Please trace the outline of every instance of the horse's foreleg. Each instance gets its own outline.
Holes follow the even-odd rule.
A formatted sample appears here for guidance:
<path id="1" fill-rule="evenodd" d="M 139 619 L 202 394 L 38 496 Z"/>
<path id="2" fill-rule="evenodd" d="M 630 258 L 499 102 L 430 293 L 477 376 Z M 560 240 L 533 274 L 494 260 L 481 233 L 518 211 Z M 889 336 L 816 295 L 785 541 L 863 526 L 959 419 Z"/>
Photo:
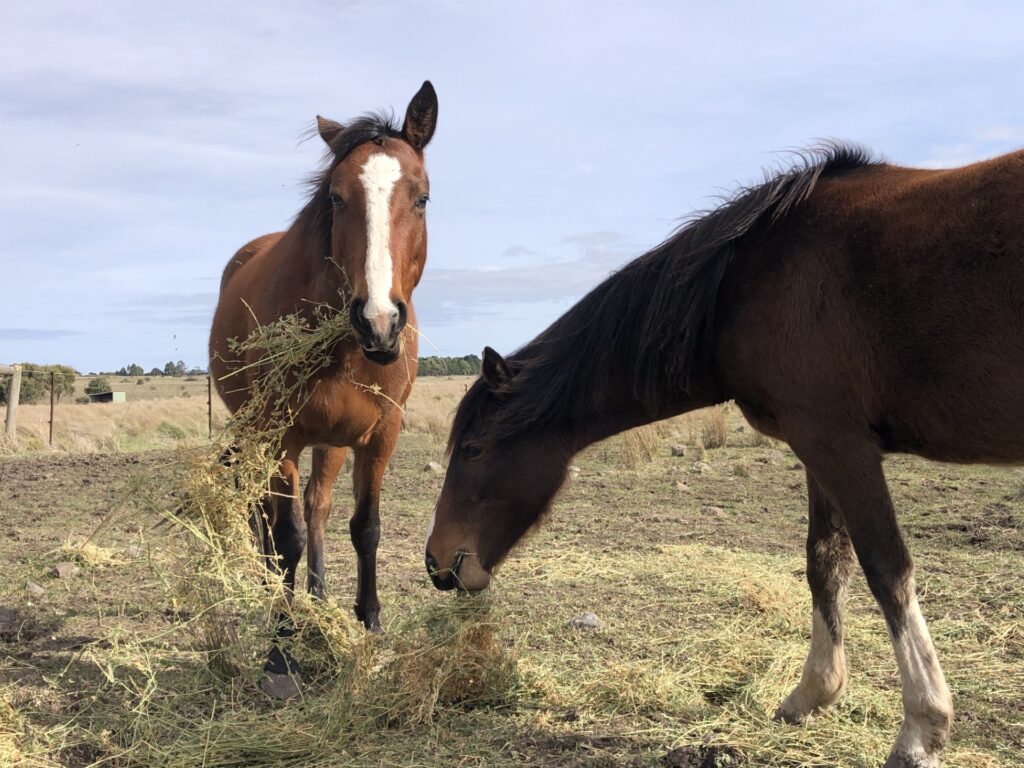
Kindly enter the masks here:
<path id="1" fill-rule="evenodd" d="M 939 763 L 939 754 L 947 739 L 953 716 L 952 700 L 917 600 L 912 560 L 899 530 L 882 469 L 880 451 L 867 439 L 818 435 L 818 439 L 806 442 L 794 441 L 793 447 L 826 493 L 838 506 L 870 588 L 885 616 L 902 680 L 904 719 L 900 733 L 886 763 L 886 768 L 935 768 Z"/>
<path id="2" fill-rule="evenodd" d="M 325 587 L 324 564 L 324 529 L 331 513 L 332 493 L 335 480 L 344 463 L 347 452 L 345 448 L 318 447 L 314 449 L 311 475 L 304 494 L 304 505 L 305 519 L 308 533 L 307 552 L 307 590 L 315 597 L 323 599 Z"/>
<path id="3" fill-rule="evenodd" d="M 358 563 L 357 594 L 354 610 L 357 617 L 369 631 L 377 632 L 381 630 L 379 619 L 380 604 L 377 593 L 376 574 L 376 559 L 380 534 L 379 503 L 382 479 L 396 442 L 399 425 L 398 418 L 394 418 L 365 446 L 356 449 L 354 455 L 353 478 L 355 501 L 355 509 L 350 522 L 350 534 L 357 556 Z"/>
<path id="4" fill-rule="evenodd" d="M 811 644 L 799 684 L 779 707 L 775 717 L 791 723 L 800 723 L 815 711 L 833 705 L 843 694 L 847 680 L 846 664 L 843 641 L 843 614 L 853 553 L 851 543 L 839 513 L 812 476 L 808 472 L 809 522 L 807 545 L 807 578 L 812 596 L 813 615 Z"/>
<path id="5" fill-rule="evenodd" d="M 296 572 L 305 544 L 306 528 L 298 503 L 299 474 L 297 466 L 299 455 L 298 451 L 286 451 L 279 473 L 271 485 L 271 501 L 274 511 L 274 518 L 270 527 L 272 552 L 268 562 L 272 567 L 279 567 L 283 570 L 286 599 L 290 602 L 293 594 Z M 275 698 L 289 698 L 298 694 L 298 666 L 283 643 L 277 643 L 271 649 L 264 667 L 263 691 Z M 277 637 L 285 641 L 294 635 L 294 629 L 287 615 L 282 614 L 277 617 Z"/>
<path id="6" fill-rule="evenodd" d="M 283 574 L 289 600 L 294 589 L 297 567 L 306 545 L 306 525 L 298 503 L 299 480 L 298 463 L 298 455 L 289 452 L 281 462 L 280 474 L 272 483 L 272 499 L 275 510 L 274 520 L 271 528 L 274 550 Z"/>

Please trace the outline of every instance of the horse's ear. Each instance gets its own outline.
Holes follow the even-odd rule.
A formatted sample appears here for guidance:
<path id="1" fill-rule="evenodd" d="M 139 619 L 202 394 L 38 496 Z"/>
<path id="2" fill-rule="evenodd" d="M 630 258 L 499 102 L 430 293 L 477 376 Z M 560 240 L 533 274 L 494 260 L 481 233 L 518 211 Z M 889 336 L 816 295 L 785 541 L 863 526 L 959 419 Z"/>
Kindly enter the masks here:
<path id="1" fill-rule="evenodd" d="M 418 151 L 422 151 L 432 138 L 436 125 L 438 109 L 438 102 L 436 93 L 430 81 L 425 81 L 408 106 L 402 130 L 402 134 L 406 141 Z"/>
<path id="2" fill-rule="evenodd" d="M 488 346 L 483 351 L 481 376 L 489 390 L 496 391 L 501 390 L 512 378 L 511 372 L 506 362 L 498 352 Z"/>
<path id="3" fill-rule="evenodd" d="M 338 122 L 317 115 L 316 119 L 318 133 L 329 148 L 334 149 L 334 142 L 341 134 L 345 128 Z"/>

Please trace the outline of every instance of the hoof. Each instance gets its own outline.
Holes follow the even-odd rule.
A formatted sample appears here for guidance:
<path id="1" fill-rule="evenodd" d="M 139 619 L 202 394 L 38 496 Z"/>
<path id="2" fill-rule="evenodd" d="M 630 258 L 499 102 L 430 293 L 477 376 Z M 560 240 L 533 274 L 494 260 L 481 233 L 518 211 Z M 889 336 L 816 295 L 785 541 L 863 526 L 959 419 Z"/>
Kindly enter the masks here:
<path id="1" fill-rule="evenodd" d="M 280 700 L 286 700 L 294 698 L 302 694 L 298 676 L 294 674 L 286 674 L 270 672 L 264 672 L 261 688 L 264 694 L 273 699 Z"/>
<path id="2" fill-rule="evenodd" d="M 368 632 L 375 634 L 381 634 L 383 631 L 379 619 L 379 613 L 375 611 L 364 614 L 356 605 L 355 610 L 357 618 L 361 621 Z"/>
<path id="3" fill-rule="evenodd" d="M 777 709 L 773 716 L 773 720 L 777 722 L 783 722 L 790 725 L 801 725 L 806 723 L 811 719 L 811 715 L 799 712 L 787 706 L 787 702 L 783 702 Z"/>
<path id="4" fill-rule="evenodd" d="M 914 754 L 909 753 L 901 749 L 894 749 L 889 756 L 882 768 L 939 768 L 939 759 L 935 756 L 930 756 L 922 752 Z"/>

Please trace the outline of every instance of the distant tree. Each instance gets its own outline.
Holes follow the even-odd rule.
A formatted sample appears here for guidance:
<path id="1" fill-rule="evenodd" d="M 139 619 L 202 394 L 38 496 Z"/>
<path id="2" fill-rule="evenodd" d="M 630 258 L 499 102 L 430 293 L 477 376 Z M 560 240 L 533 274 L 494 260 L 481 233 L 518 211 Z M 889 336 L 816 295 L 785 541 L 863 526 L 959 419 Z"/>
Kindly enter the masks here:
<path id="1" fill-rule="evenodd" d="M 174 376 L 176 371 L 174 361 L 168 361 L 165 365 L 163 369 L 163 375 L 168 376 Z"/>
<path id="2" fill-rule="evenodd" d="M 55 374 L 54 378 L 55 398 L 58 403 L 62 396 L 71 397 L 74 393 L 74 385 L 77 372 L 73 367 L 62 365 L 53 365 L 47 367 Z M 48 388 L 49 382 L 46 382 Z"/>
<path id="3" fill-rule="evenodd" d="M 180 360 L 175 363 L 175 376 L 185 376 L 187 372 L 187 367 L 184 361 Z"/>
<path id="4" fill-rule="evenodd" d="M 97 376 L 89 381 L 85 388 L 85 392 L 90 395 L 105 393 L 112 391 L 112 387 L 108 379 L 102 376 Z"/>
<path id="5" fill-rule="evenodd" d="M 418 374 L 422 376 L 461 375 L 478 375 L 481 363 L 479 356 L 470 354 L 462 357 L 448 357 L 430 356 L 419 359 Z"/>
<path id="6" fill-rule="evenodd" d="M 164 376 L 164 371 L 159 368 L 155 367 L 151 369 L 148 375 L 152 377 L 153 376 Z"/>
<path id="7" fill-rule="evenodd" d="M 123 366 L 114 372 L 114 375 L 121 376 L 123 377 L 128 375 L 128 371 L 127 367 Z"/>
<path id="8" fill-rule="evenodd" d="M 34 403 L 49 399 L 50 393 L 50 373 L 54 373 L 54 391 L 55 399 L 59 402 L 61 397 L 73 394 L 76 372 L 73 368 L 63 365 L 39 365 L 31 363 L 21 363 L 22 373 L 19 397 L 19 402 L 23 404 Z M 0 402 L 6 403 L 10 379 L 6 376 L 0 384 Z"/>

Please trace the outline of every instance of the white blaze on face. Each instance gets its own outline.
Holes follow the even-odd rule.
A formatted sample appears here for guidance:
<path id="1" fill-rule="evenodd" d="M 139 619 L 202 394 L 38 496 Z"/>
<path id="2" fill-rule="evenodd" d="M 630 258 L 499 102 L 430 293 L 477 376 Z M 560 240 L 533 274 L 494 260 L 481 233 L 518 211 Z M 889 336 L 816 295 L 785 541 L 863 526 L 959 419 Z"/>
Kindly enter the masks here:
<path id="1" fill-rule="evenodd" d="M 367 226 L 367 250 L 365 272 L 368 296 L 363 312 L 366 318 L 382 337 L 386 335 L 392 320 L 397 318 L 398 310 L 390 298 L 393 276 L 393 266 L 390 248 L 390 202 L 394 185 L 401 176 L 401 166 L 397 159 L 385 153 L 377 153 L 370 156 L 364 165 L 359 178 L 365 190 Z"/>

